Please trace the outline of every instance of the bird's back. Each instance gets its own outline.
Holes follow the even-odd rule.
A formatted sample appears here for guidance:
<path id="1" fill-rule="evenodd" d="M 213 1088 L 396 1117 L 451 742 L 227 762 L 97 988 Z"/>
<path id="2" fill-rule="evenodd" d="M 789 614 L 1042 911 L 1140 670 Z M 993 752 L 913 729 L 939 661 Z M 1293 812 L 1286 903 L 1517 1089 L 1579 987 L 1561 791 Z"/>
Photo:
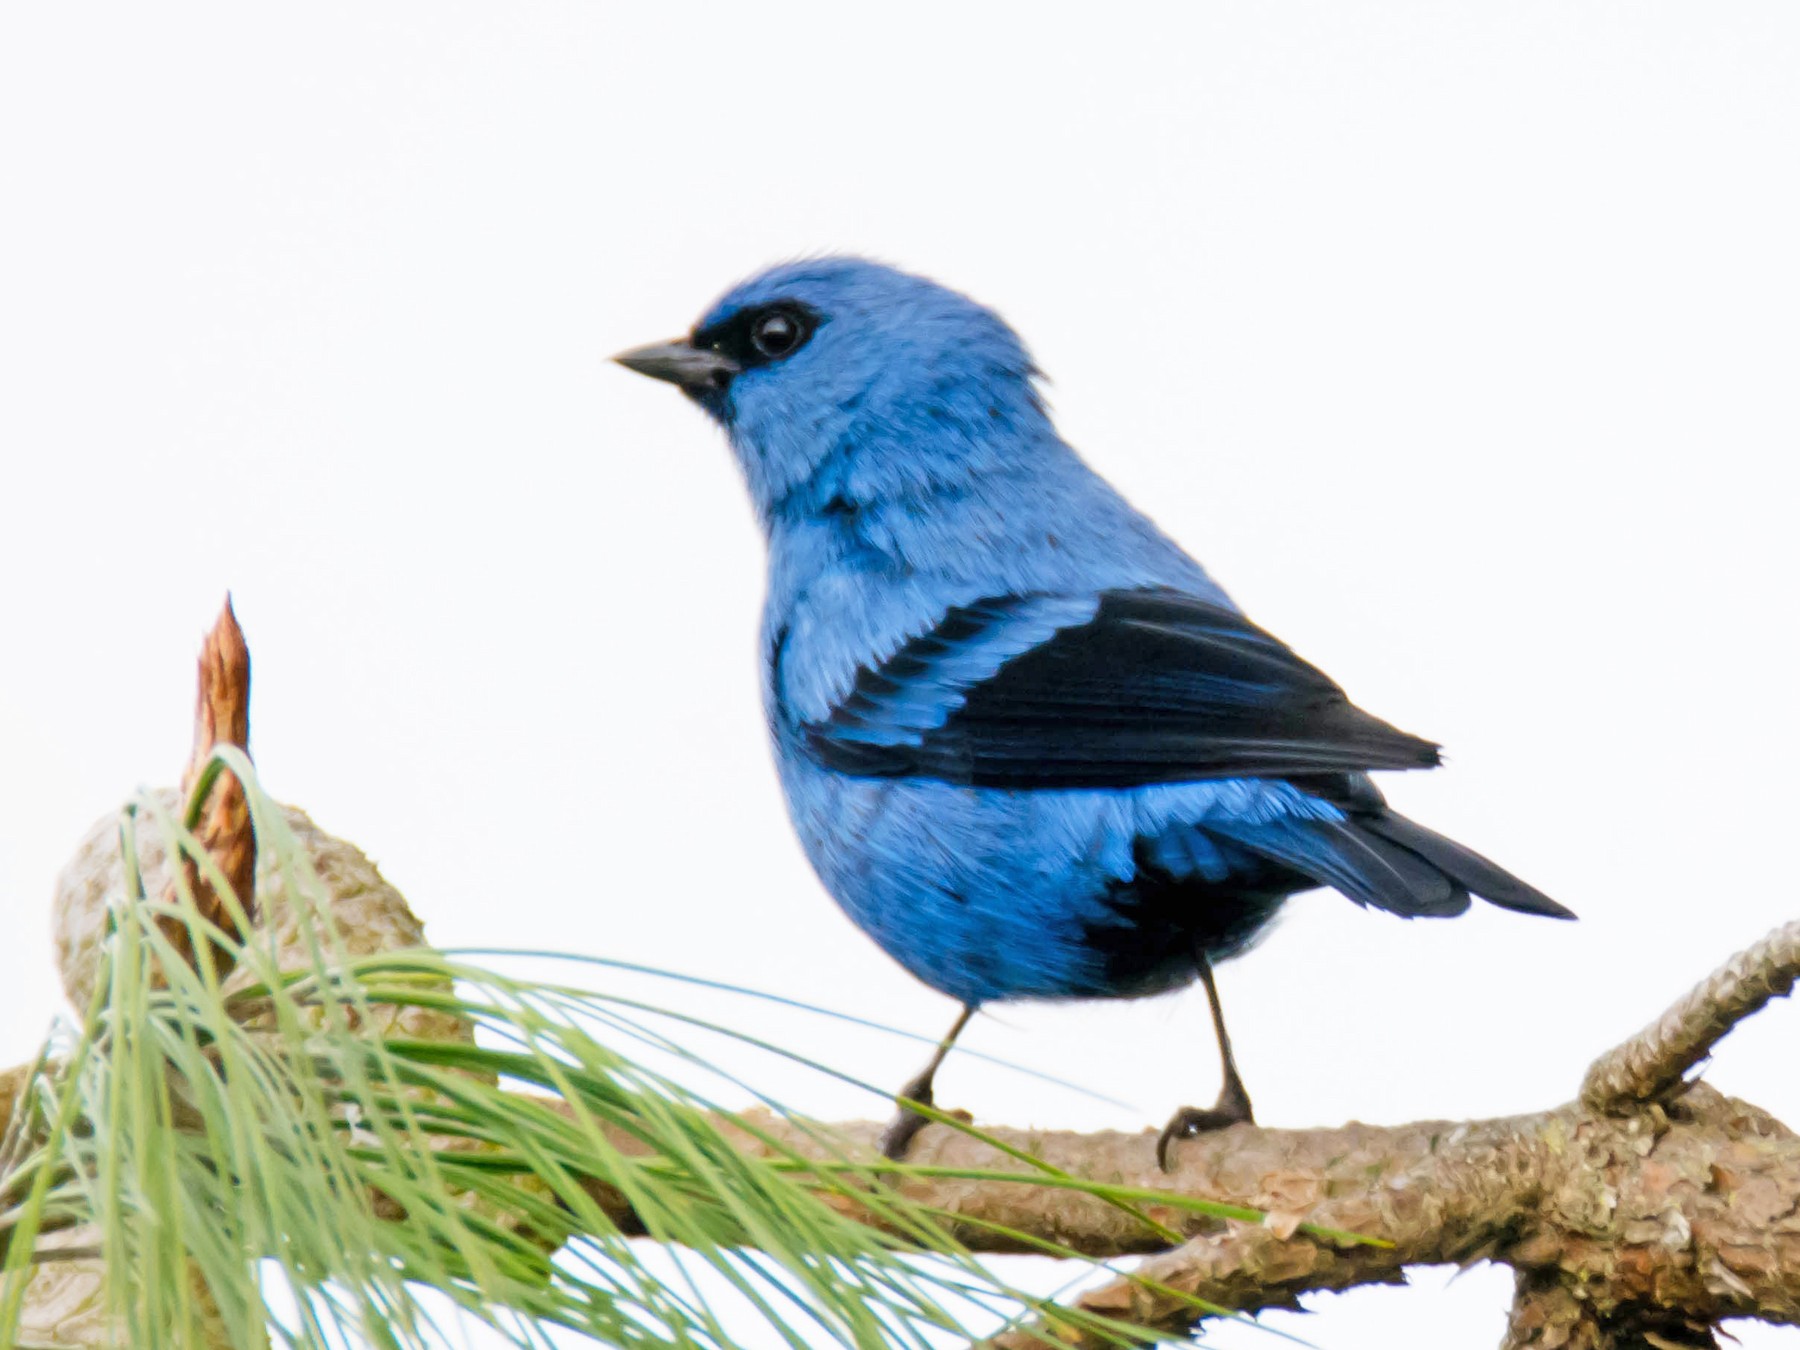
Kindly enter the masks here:
<path id="1" fill-rule="evenodd" d="M 820 717 L 849 691 L 859 670 L 890 655 L 910 639 L 929 630 L 947 611 L 997 597 L 1031 595 L 1091 598 L 1110 590 L 1168 588 L 1234 610 L 1226 594 L 1199 565 L 1056 438 L 1038 435 L 993 470 L 951 482 L 926 481 L 905 491 L 822 481 L 769 522 L 768 586 L 763 620 L 766 689 L 794 718 Z M 773 655 L 781 647 L 780 688 Z"/>

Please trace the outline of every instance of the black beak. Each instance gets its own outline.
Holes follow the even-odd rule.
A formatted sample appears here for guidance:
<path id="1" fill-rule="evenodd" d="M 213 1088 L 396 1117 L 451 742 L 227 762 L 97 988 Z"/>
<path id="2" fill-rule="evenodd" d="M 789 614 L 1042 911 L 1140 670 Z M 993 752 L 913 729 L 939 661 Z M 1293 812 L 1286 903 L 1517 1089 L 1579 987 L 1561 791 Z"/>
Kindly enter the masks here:
<path id="1" fill-rule="evenodd" d="M 741 369 L 738 363 L 718 352 L 694 346 L 685 339 L 639 347 L 617 354 L 613 360 L 631 370 L 649 377 L 675 384 L 691 395 L 723 390 Z"/>

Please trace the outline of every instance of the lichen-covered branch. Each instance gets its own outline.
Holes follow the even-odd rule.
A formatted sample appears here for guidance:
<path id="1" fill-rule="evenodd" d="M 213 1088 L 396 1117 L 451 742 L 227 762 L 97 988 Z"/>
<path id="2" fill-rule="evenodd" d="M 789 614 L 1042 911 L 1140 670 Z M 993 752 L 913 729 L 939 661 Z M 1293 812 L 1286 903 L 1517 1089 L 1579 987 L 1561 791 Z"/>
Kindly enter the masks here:
<path id="1" fill-rule="evenodd" d="M 1187 1326 L 1207 1303 L 1245 1310 L 1291 1305 L 1302 1293 L 1398 1280 L 1406 1266 L 1488 1259 L 1510 1264 L 1522 1277 L 1510 1334 L 1518 1347 L 1646 1345 L 1644 1330 L 1674 1345 L 1673 1329 L 1743 1316 L 1800 1325 L 1800 1139 L 1762 1112 L 1697 1083 L 1672 1096 L 1622 1109 L 1575 1102 L 1551 1111 L 1499 1120 L 1290 1131 L 1243 1126 L 1180 1143 L 1171 1174 L 1156 1167 L 1153 1134 L 993 1130 L 998 1141 L 1072 1175 L 1266 1211 L 1265 1224 L 1219 1223 L 1171 1205 L 1146 1205 L 1149 1215 L 1186 1239 L 1176 1248 L 1124 1209 L 1072 1190 L 1043 1186 L 1007 1153 L 943 1125 L 920 1134 L 908 1161 L 923 1169 L 1011 1171 L 1018 1182 L 925 1176 L 896 1181 L 911 1197 L 941 1212 L 967 1246 L 992 1251 L 1030 1249 L 1001 1230 L 1104 1257 L 1144 1255 L 1137 1276 L 1086 1294 L 1084 1307 L 1165 1331 Z M 420 930 L 400 898 L 360 853 L 292 812 L 290 819 L 330 894 L 335 921 L 353 948 L 371 950 L 418 942 Z M 122 883 L 106 828 L 98 826 L 67 873 L 60 917 L 70 990 L 83 998 L 91 982 L 93 944 L 103 932 L 108 895 Z M 808 1127 L 765 1114 L 755 1124 L 804 1157 L 874 1156 L 878 1124 Z M 264 923 L 296 922 L 273 880 L 265 876 Z M 637 1226 L 620 1196 L 597 1193 L 610 1218 L 628 1232 Z M 1315 1227 L 1359 1233 L 1386 1245 L 1333 1241 Z M 1007 1350 L 1041 1344 L 1038 1334 L 1025 1329 L 1006 1337 Z M 412 1034 L 467 1034 L 463 1028 L 418 1026 Z M 745 1133 L 743 1148 L 765 1147 Z"/>
<path id="2" fill-rule="evenodd" d="M 1397 1281 L 1406 1265 L 1498 1260 L 1522 1273 L 1540 1311 L 1551 1294 L 1610 1335 L 1742 1316 L 1800 1325 L 1800 1140 L 1762 1113 L 1698 1084 L 1674 1104 L 1627 1116 L 1591 1112 L 1578 1104 L 1507 1120 L 1291 1132 L 1241 1127 L 1184 1146 L 1179 1170 L 1167 1180 L 1183 1193 L 1270 1210 L 1265 1224 L 1221 1224 L 1141 1263 L 1134 1275 L 1082 1296 L 1083 1307 L 1161 1330 L 1178 1330 L 1198 1320 L 1196 1300 L 1246 1311 L 1293 1305 L 1301 1293 Z M 1296 1227 L 1299 1222 L 1381 1238 L 1389 1247 L 1343 1243 Z M 1081 1341 L 1024 1331 L 1004 1338 L 1008 1350 Z M 1532 1344 L 1551 1350 L 1574 1322 L 1555 1319 Z M 1070 1141 L 1058 1161 L 1078 1169 L 1085 1145 Z M 1132 1137 L 1137 1152 L 1147 1152 L 1147 1137 Z M 1157 1184 L 1147 1172 L 1132 1184 Z"/>
<path id="3" fill-rule="evenodd" d="M 1294 1305 L 1303 1293 L 1399 1281 L 1408 1265 L 1500 1261 L 1518 1274 L 1506 1350 L 1604 1350 L 1711 1346 L 1720 1320 L 1745 1317 L 1800 1326 L 1800 1138 L 1764 1112 L 1683 1077 L 1735 1023 L 1791 989 L 1800 975 L 1800 923 L 1789 924 L 1733 959 L 1640 1034 L 1594 1063 L 1576 1101 L 1549 1111 L 1497 1120 L 1287 1131 L 1242 1125 L 1178 1144 L 1172 1173 L 1157 1168 L 1154 1135 L 991 1129 L 1000 1148 L 941 1124 L 922 1131 L 894 1184 L 943 1220 L 974 1251 L 1031 1251 L 1047 1243 L 1099 1258 L 1143 1257 L 1132 1274 L 1080 1296 L 1081 1307 L 1161 1333 L 1184 1330 L 1215 1306 L 1247 1311 Z M 359 851 L 289 809 L 285 823 L 311 857 L 347 951 L 368 952 L 419 944 L 423 930 L 404 901 Z M 90 996 L 108 915 L 126 886 L 114 821 L 102 821 L 84 842 L 60 881 L 55 928 L 65 984 L 78 1005 Z M 242 899 L 256 898 L 257 934 L 283 951 L 304 951 L 299 918 L 276 872 L 226 857 L 247 828 L 217 789 L 217 833 L 199 833 Z M 772 1147 L 826 1162 L 857 1154 L 875 1160 L 878 1124 L 808 1125 L 764 1113 L 737 1136 L 746 1151 Z M 98 1263 L 73 1259 L 37 1274 L 32 1306 L 61 1326 L 56 1344 L 84 1344 Z M 1171 1197 L 1132 1209 L 1042 1181 L 1021 1154 L 1070 1175 Z M 204 677 L 196 763 L 235 729 L 247 736 L 247 703 L 208 705 Z M 456 1018 L 409 1008 L 378 1028 L 424 1038 L 468 1038 L 469 1027 Z M 1018 1328 L 997 1339 L 1002 1350 L 1084 1346 L 1083 1332 L 1061 1325 Z M 1266 1213 L 1261 1223 L 1212 1220 L 1174 1202 L 1186 1196 Z M 158 841 L 145 834 L 141 860 L 146 886 L 165 887 L 174 873 Z M 624 1198 L 595 1184 L 592 1192 L 609 1220 L 625 1232 L 642 1231 Z M 11 1113 L 18 1074 L 0 1077 L 0 1118 Z M 224 647 L 215 668 L 234 668 Z"/>
<path id="4" fill-rule="evenodd" d="M 1800 976 L 1800 920 L 1777 929 L 1723 964 L 1648 1027 L 1595 1061 L 1588 1072 L 1581 1091 L 1582 1100 L 1596 1110 L 1610 1110 L 1658 1099 L 1677 1086 L 1689 1069 L 1702 1061 L 1731 1028 L 1775 998 L 1789 995 Z"/>

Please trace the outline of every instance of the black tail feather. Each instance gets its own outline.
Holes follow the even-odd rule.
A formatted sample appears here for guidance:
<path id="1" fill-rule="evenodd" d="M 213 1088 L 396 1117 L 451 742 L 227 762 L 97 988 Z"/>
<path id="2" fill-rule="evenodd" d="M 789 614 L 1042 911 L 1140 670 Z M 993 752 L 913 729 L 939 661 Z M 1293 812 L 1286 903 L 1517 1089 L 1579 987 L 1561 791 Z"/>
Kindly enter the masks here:
<path id="1" fill-rule="evenodd" d="M 1320 885 L 1336 889 L 1358 904 L 1378 908 L 1405 917 L 1452 917 L 1468 910 L 1472 894 L 1506 910 L 1572 920 L 1573 912 L 1468 848 L 1390 811 L 1378 790 L 1364 774 L 1311 780 L 1304 785 L 1344 811 L 1344 819 L 1291 822 L 1289 829 L 1274 831 L 1252 827 L 1232 829 L 1212 820 L 1205 825 L 1208 832 L 1224 836 L 1243 848 Z"/>
<path id="2" fill-rule="evenodd" d="M 1412 880 L 1410 908 L 1400 908 L 1398 904 L 1391 902 L 1381 906 L 1404 917 L 1454 917 L 1467 911 L 1471 906 L 1470 892 L 1460 880 L 1431 862 L 1374 834 L 1358 829 L 1362 822 L 1353 820 L 1338 827 L 1355 835 L 1362 846 L 1382 857 L 1393 869 L 1406 875 Z"/>
<path id="3" fill-rule="evenodd" d="M 1355 824 L 1431 865 L 1470 892 L 1499 907 L 1524 913 L 1563 919 L 1575 919 L 1575 913 L 1468 848 L 1392 812 L 1383 810 L 1353 817 Z"/>
<path id="4" fill-rule="evenodd" d="M 1313 880 L 1317 884 L 1336 889 L 1357 903 L 1408 917 L 1450 917 L 1469 908 L 1469 892 L 1456 879 L 1430 861 L 1360 829 L 1361 821 L 1354 818 L 1341 821 L 1314 820 L 1292 830 L 1276 831 L 1253 829 L 1230 831 L 1217 822 L 1208 822 L 1208 831 L 1225 835 L 1242 847 Z"/>

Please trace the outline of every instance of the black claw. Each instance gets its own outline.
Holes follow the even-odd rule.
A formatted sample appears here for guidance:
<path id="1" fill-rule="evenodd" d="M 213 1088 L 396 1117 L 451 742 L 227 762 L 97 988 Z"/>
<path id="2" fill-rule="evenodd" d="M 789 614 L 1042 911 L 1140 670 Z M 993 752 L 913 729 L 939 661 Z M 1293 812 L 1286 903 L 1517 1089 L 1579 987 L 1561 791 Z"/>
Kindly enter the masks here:
<path id="1" fill-rule="evenodd" d="M 1254 1124 L 1250 1101 L 1239 1083 L 1228 1083 L 1214 1107 L 1207 1109 L 1183 1107 L 1174 1114 L 1159 1136 L 1156 1151 L 1158 1165 L 1165 1173 L 1173 1170 L 1170 1152 L 1174 1141 L 1245 1123 Z"/>
<path id="2" fill-rule="evenodd" d="M 935 1106 L 930 1070 L 904 1086 L 899 1095 L 900 1103 L 898 1113 L 884 1130 L 878 1141 L 878 1146 L 883 1155 L 891 1161 L 899 1162 L 903 1160 L 917 1134 L 931 1121 L 906 1103 L 910 1101 L 928 1107 Z"/>
<path id="3" fill-rule="evenodd" d="M 903 1107 L 879 1137 L 878 1146 L 881 1153 L 891 1161 L 898 1162 L 903 1161 L 915 1137 L 930 1121 L 924 1115 Z"/>

